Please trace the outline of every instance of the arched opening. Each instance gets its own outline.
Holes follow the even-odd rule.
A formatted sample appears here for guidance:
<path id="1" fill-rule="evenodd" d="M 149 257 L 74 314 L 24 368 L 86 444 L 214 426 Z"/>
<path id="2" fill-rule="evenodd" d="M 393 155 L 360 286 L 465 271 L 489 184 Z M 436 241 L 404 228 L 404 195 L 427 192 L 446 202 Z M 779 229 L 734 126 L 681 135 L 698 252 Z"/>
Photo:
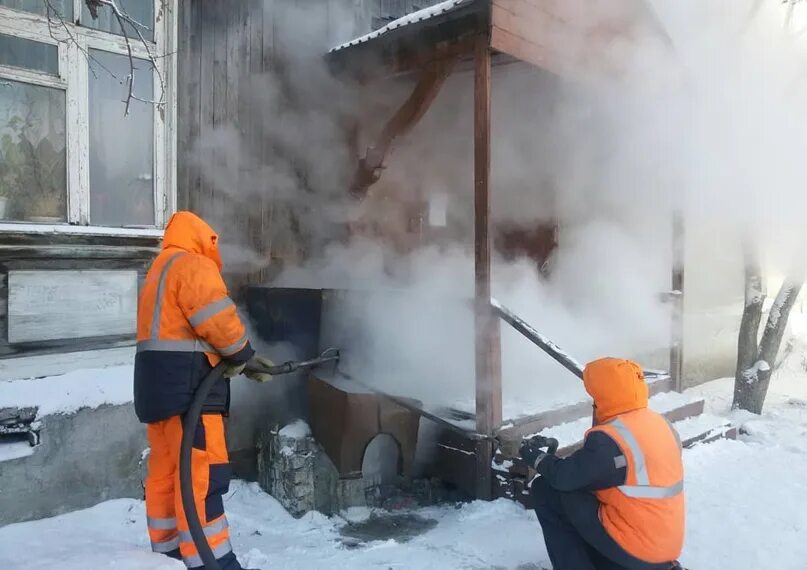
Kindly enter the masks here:
<path id="1" fill-rule="evenodd" d="M 371 440 L 366 447 L 362 462 L 362 475 L 365 482 L 368 486 L 374 486 L 395 484 L 398 476 L 401 472 L 401 466 L 402 458 L 399 444 L 390 434 L 380 433 Z"/>

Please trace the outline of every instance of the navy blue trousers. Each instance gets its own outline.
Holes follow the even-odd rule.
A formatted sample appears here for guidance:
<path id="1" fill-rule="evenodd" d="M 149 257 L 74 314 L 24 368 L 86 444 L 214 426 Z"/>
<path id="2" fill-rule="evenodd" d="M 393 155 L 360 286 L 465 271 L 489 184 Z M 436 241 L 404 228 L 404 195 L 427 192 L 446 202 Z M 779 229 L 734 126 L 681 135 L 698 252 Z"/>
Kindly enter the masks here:
<path id="1" fill-rule="evenodd" d="M 540 476 L 532 482 L 531 491 L 537 516 L 541 525 L 547 550 L 554 570 L 669 570 L 672 563 L 652 564 L 639 560 L 628 553 L 608 535 L 599 518 L 599 502 L 593 494 L 586 492 L 563 493 L 552 488 Z"/>

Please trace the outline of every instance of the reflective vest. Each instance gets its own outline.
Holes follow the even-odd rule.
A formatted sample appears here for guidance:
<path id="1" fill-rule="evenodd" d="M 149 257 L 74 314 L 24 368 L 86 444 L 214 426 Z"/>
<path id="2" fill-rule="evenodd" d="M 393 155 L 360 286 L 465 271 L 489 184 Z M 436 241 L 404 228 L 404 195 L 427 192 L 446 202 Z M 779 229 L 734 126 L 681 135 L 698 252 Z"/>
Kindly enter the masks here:
<path id="1" fill-rule="evenodd" d="M 244 325 L 238 315 L 215 262 L 203 254 L 190 252 L 174 247 L 168 247 L 157 257 L 149 271 L 142 288 L 138 306 L 137 333 L 137 350 L 135 362 L 135 408 L 140 420 L 148 423 L 183 414 L 189 406 L 195 390 L 206 374 L 225 356 L 242 362 L 252 355 Z M 203 411 L 225 412 L 229 404 L 229 383 L 223 379 L 213 389 Z"/>
<path id="2" fill-rule="evenodd" d="M 599 514 L 606 531 L 623 549 L 638 559 L 652 563 L 662 563 L 677 559 L 683 547 L 685 523 L 685 502 L 683 488 L 683 468 L 680 441 L 677 434 L 664 417 L 646 408 L 619 415 L 604 424 L 593 427 L 589 432 L 602 431 L 616 442 L 622 453 L 616 460 L 617 464 L 626 466 L 626 484 L 594 492 L 601 504 Z"/>

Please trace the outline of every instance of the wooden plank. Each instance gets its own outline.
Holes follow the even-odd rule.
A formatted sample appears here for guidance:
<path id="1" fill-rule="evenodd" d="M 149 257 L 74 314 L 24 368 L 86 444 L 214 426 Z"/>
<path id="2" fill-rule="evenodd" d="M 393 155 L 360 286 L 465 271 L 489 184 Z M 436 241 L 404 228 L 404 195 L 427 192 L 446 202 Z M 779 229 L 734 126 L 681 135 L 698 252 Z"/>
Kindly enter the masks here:
<path id="1" fill-rule="evenodd" d="M 474 155 L 475 269 L 476 369 L 476 413 L 477 429 L 480 433 L 489 434 L 501 423 L 501 380 L 498 320 L 493 315 L 490 309 L 491 283 L 490 188 L 491 138 L 491 55 L 486 42 L 477 42 L 474 90 Z"/>
<path id="2" fill-rule="evenodd" d="M 685 265 L 685 233 L 683 216 L 680 212 L 676 212 L 673 217 L 672 242 L 672 270 L 671 283 L 674 294 L 672 300 L 671 338 L 670 353 L 670 373 L 674 389 L 679 392 L 683 391 L 684 327 L 684 287 Z"/>
<path id="3" fill-rule="evenodd" d="M 576 417 L 559 421 L 560 417 L 549 414 L 532 422 L 519 425 L 499 431 L 496 436 L 500 441 L 502 453 L 506 456 L 512 456 L 517 453 L 518 448 L 523 438 L 555 426 L 579 420 L 592 412 L 591 404 L 584 407 L 580 404 L 575 411 L 581 413 Z M 676 422 L 701 415 L 704 411 L 705 403 L 704 399 L 698 399 L 661 413 L 671 422 Z M 580 444 L 575 444 L 560 450 L 559 454 L 567 454 L 573 452 Z M 558 410 L 558 411 L 571 409 L 571 407 Z"/>
<path id="4" fill-rule="evenodd" d="M 202 113 L 202 76 L 203 12 L 202 3 L 191 0 L 192 14 L 191 32 L 190 39 L 188 98 L 188 120 L 190 124 L 188 128 L 189 143 L 192 149 L 197 145 L 201 131 Z M 188 165 L 189 170 L 188 193 L 185 208 L 198 212 L 199 195 L 201 190 L 201 178 L 198 166 L 192 163 Z M 192 158 L 198 158 L 195 151 Z"/>
<path id="5" fill-rule="evenodd" d="M 202 138 L 213 128 L 214 100 L 214 46 L 215 42 L 214 31 L 216 24 L 216 15 L 218 2 L 193 2 L 199 7 L 201 31 L 200 36 L 200 104 L 197 137 Z M 192 210 L 203 215 L 206 211 L 212 196 L 212 190 L 209 183 L 201 175 L 201 173 L 197 167 L 198 186 L 191 204 Z M 196 159 L 206 163 L 210 161 L 211 157 L 209 152 L 197 154 Z"/>
<path id="6" fill-rule="evenodd" d="M 486 38 L 481 37 L 477 43 L 475 56 L 474 107 L 475 257 L 475 340 L 476 412 L 477 432 L 490 435 L 501 424 L 502 414 L 502 398 L 500 340 L 499 322 L 490 309 L 491 287 L 490 182 L 491 144 L 491 55 Z M 480 444 L 477 448 L 477 498 L 484 499 L 490 498 L 492 490 L 490 463 L 493 451 L 492 446 Z"/>
<path id="7" fill-rule="evenodd" d="M 618 74 L 621 62 L 608 60 L 609 44 L 616 37 L 626 35 L 630 28 L 624 30 L 603 25 L 594 27 L 574 27 L 539 10 L 523 0 L 504 3 L 499 0 L 492 6 L 491 46 L 496 50 L 560 75 L 580 80 L 589 80 L 602 76 L 614 76 Z"/>
<path id="8" fill-rule="evenodd" d="M 0 256 L 4 263 L 18 259 L 38 260 L 69 259 L 73 260 L 84 259 L 150 259 L 159 253 L 159 248 L 136 246 L 106 245 L 86 245 L 80 246 L 60 244 L 55 244 L 46 246 L 36 245 L 0 245 Z"/>
<path id="9" fill-rule="evenodd" d="M 379 136 L 366 150 L 365 156 L 359 160 L 350 189 L 351 194 L 357 198 L 364 198 L 370 187 L 378 181 L 383 171 L 384 162 L 395 140 L 406 135 L 420 120 L 432 105 L 453 68 L 454 60 L 448 60 L 431 66 L 422 71 L 419 79 L 410 95 L 383 127 Z"/>
<path id="10" fill-rule="evenodd" d="M 137 302 L 137 271 L 11 271 L 8 275 L 8 343 L 18 343 L 100 336 L 126 335 L 134 333 Z"/>

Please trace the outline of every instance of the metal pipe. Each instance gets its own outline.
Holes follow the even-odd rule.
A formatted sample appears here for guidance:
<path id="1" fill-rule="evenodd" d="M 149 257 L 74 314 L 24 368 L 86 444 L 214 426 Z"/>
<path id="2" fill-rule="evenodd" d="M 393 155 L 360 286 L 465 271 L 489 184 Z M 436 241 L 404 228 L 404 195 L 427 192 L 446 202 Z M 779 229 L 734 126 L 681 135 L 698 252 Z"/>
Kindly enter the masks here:
<path id="1" fill-rule="evenodd" d="M 565 368 L 581 379 L 583 378 L 583 368 L 581 364 L 565 352 L 557 345 L 546 337 L 542 335 L 535 329 L 525 321 L 504 306 L 495 299 L 491 297 L 491 306 L 495 313 L 506 322 L 541 349 Z"/>

